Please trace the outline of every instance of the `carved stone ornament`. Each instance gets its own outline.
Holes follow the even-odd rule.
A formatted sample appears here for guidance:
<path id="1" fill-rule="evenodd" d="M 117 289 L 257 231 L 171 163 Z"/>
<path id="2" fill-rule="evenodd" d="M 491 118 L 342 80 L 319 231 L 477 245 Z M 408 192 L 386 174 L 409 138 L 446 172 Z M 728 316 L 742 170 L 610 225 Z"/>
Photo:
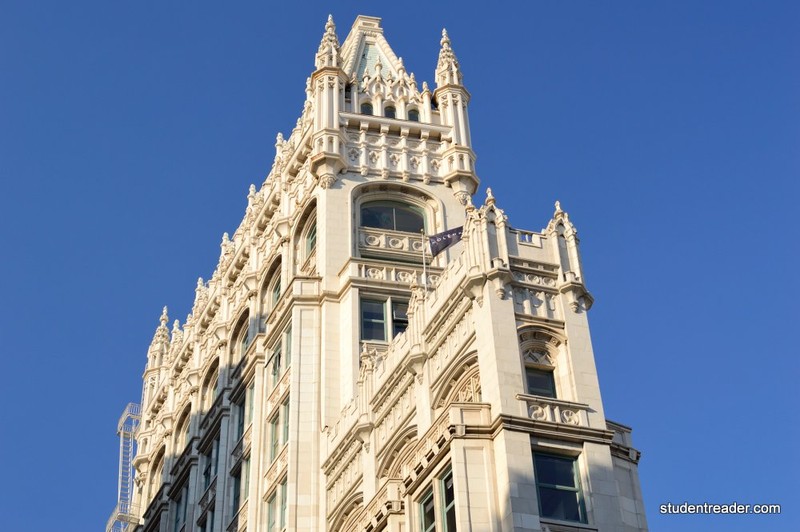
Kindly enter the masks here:
<path id="1" fill-rule="evenodd" d="M 319 181 L 320 185 L 323 189 L 327 189 L 331 188 L 336 181 L 336 176 L 331 173 L 327 173 L 320 176 Z"/>

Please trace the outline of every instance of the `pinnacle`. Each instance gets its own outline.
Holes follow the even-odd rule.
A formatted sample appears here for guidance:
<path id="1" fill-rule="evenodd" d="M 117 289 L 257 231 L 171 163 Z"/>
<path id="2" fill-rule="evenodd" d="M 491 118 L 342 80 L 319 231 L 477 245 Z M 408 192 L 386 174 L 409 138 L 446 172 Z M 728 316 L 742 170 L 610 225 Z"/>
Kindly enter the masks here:
<path id="1" fill-rule="evenodd" d="M 442 29 L 442 37 L 440 42 L 441 46 L 436 71 L 436 79 L 438 87 L 450 84 L 456 85 L 460 85 L 462 81 L 462 75 L 460 71 L 460 67 L 458 61 L 452 48 L 450 39 L 446 29 Z"/>
<path id="2" fill-rule="evenodd" d="M 160 318 L 160 322 L 162 326 L 166 326 L 167 323 L 169 319 L 168 316 L 168 310 L 167 306 L 164 306 Z"/>

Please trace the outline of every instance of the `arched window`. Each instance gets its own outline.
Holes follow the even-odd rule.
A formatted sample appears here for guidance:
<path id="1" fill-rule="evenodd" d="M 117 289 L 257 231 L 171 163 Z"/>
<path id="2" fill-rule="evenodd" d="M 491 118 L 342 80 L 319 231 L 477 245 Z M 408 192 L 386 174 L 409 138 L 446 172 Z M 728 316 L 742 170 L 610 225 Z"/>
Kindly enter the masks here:
<path id="1" fill-rule="evenodd" d="M 316 248 L 317 234 L 317 229 L 316 220 L 313 220 L 309 226 L 304 238 L 304 258 L 308 258 Z"/>
<path id="2" fill-rule="evenodd" d="M 373 108 L 372 104 L 368 102 L 365 102 L 361 104 L 360 109 L 360 113 L 366 115 L 373 115 Z"/>
<path id="3" fill-rule="evenodd" d="M 210 409 L 214 402 L 217 396 L 218 380 L 218 373 L 219 369 L 216 361 L 209 371 L 204 382 L 202 390 L 202 396 L 203 398 L 202 405 L 207 412 Z"/>
<path id="4" fill-rule="evenodd" d="M 188 441 L 189 424 L 190 416 L 190 410 L 187 408 L 179 421 L 175 435 L 175 452 L 179 454 L 184 450 Z"/>
<path id="5" fill-rule="evenodd" d="M 520 348 L 524 370 L 526 393 L 543 397 L 558 398 L 555 374 L 556 366 L 556 347 L 561 343 L 556 337 L 543 330 L 534 330 L 528 329 L 519 335 Z"/>
<path id="6" fill-rule="evenodd" d="M 385 117 L 390 118 L 396 118 L 396 108 L 393 106 L 387 106 L 385 109 L 384 113 Z"/>
<path id="7" fill-rule="evenodd" d="M 420 118 L 419 111 L 415 109 L 412 109 L 408 111 L 408 120 L 411 121 L 419 122 Z"/>
<path id="8" fill-rule="evenodd" d="M 249 314 L 246 313 L 240 318 L 234 333 L 231 338 L 232 352 L 232 362 L 235 364 L 243 358 L 252 341 L 253 334 L 250 330 L 250 325 Z"/>
<path id="9" fill-rule="evenodd" d="M 404 203 L 392 201 L 372 201 L 361 205 L 361 225 L 367 227 L 414 233 L 418 233 L 423 230 L 425 226 L 423 212 L 420 208 Z"/>

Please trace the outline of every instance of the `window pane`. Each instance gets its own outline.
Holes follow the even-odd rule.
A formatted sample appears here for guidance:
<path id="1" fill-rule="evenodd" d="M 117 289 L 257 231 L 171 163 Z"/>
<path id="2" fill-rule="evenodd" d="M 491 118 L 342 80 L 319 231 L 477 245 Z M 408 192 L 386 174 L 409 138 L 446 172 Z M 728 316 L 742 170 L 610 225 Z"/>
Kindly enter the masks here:
<path id="1" fill-rule="evenodd" d="M 385 328 L 383 323 L 367 322 L 362 323 L 362 340 L 372 340 L 385 341 Z"/>
<path id="2" fill-rule="evenodd" d="M 361 214 L 361 226 L 385 229 L 394 229 L 393 208 L 389 206 L 374 205 L 371 205 L 362 207 Z"/>
<path id="3" fill-rule="evenodd" d="M 563 486 L 571 488 L 577 488 L 575 480 L 574 463 L 572 459 L 546 455 L 535 454 L 535 468 L 538 484 L 547 484 L 555 486 Z"/>
<path id="4" fill-rule="evenodd" d="M 286 525 L 287 496 L 287 490 L 286 479 L 280 484 L 280 494 L 281 500 L 280 513 L 280 517 L 279 521 L 281 529 L 284 529 Z"/>
<path id="5" fill-rule="evenodd" d="M 419 112 L 416 110 L 409 110 L 408 115 L 408 120 L 418 122 L 419 120 Z"/>
<path id="6" fill-rule="evenodd" d="M 317 231 L 316 223 L 315 222 L 309 231 L 306 237 L 306 243 L 305 250 L 306 258 L 310 253 L 314 249 L 316 245 Z"/>
<path id="7" fill-rule="evenodd" d="M 268 532 L 274 532 L 276 529 L 276 509 L 277 511 L 275 497 L 274 495 L 268 502 L 268 519 L 267 528 Z"/>
<path id="8" fill-rule="evenodd" d="M 396 116 L 396 110 L 395 108 L 390 106 L 385 108 L 385 116 L 388 118 L 395 118 Z"/>
<path id="9" fill-rule="evenodd" d="M 432 489 L 430 489 L 423 500 L 420 505 L 421 509 L 422 530 L 425 532 L 431 531 L 435 529 L 435 511 L 433 493 Z"/>
<path id="10" fill-rule="evenodd" d="M 422 215 L 418 212 L 408 207 L 395 207 L 395 230 L 400 231 L 418 233 L 424 228 L 424 223 Z"/>
<path id="11" fill-rule="evenodd" d="M 289 436 L 289 405 L 288 400 L 282 406 L 282 410 L 281 414 L 283 418 L 283 424 L 282 431 L 283 443 L 288 442 Z"/>
<path id="12" fill-rule="evenodd" d="M 386 339 L 384 310 L 385 312 L 385 303 L 381 301 L 362 300 L 361 305 L 362 329 L 361 336 L 363 340 L 374 340 L 385 341 Z"/>
<path id="13" fill-rule="evenodd" d="M 408 326 L 408 319 L 407 314 L 408 304 L 405 302 L 392 302 L 392 316 L 393 336 L 396 336 L 406 330 Z"/>
<path id="14" fill-rule="evenodd" d="M 456 522 L 454 492 L 454 487 L 452 471 L 449 471 L 442 480 L 444 507 L 444 512 L 445 532 L 456 532 Z"/>
<path id="15" fill-rule="evenodd" d="M 571 521 L 582 521 L 577 492 L 539 486 L 539 493 L 542 516 L 547 517 Z"/>
<path id="16" fill-rule="evenodd" d="M 528 393 L 547 397 L 556 398 L 554 379 L 552 371 L 538 369 L 528 367 L 526 369 L 526 373 Z"/>

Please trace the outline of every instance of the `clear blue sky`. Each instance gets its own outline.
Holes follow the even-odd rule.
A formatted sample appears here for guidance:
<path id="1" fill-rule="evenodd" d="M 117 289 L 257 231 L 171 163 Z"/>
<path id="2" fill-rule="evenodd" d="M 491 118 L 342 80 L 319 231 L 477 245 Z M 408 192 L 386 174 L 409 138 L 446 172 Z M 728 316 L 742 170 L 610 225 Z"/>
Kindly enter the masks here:
<path id="1" fill-rule="evenodd" d="M 432 81 L 442 26 L 447 26 L 472 96 L 470 111 L 481 186 L 490 186 L 515 227 L 538 230 L 545 226 L 558 198 L 579 230 L 588 284 L 597 301 L 589 315 L 606 411 L 610 418 L 634 427 L 635 444 L 643 451 L 640 475 L 652 530 L 798 530 L 798 341 L 798 172 L 800 165 L 800 10 L 795 2 L 566 2 L 418 3 L 321 4 L 313 2 L 27 2 L 5 0 L 0 7 L 0 226 L 5 244 L 0 265 L 0 355 L 6 378 L 0 390 L 0 528 L 10 531 L 101 530 L 115 503 L 118 447 L 115 424 L 125 403 L 139 400 L 146 353 L 163 304 L 182 322 L 191 308 L 197 276 L 209 277 L 217 261 L 222 232 L 235 230 L 244 212 L 248 184 L 261 184 L 272 163 L 276 132 L 289 133 L 302 107 L 305 84 L 328 12 L 333 12 L 342 40 L 358 13 L 381 16 L 388 41 L 419 81 Z M 783 503 L 783 515 L 743 517 L 659 516 L 659 503 L 696 502 Z"/>

